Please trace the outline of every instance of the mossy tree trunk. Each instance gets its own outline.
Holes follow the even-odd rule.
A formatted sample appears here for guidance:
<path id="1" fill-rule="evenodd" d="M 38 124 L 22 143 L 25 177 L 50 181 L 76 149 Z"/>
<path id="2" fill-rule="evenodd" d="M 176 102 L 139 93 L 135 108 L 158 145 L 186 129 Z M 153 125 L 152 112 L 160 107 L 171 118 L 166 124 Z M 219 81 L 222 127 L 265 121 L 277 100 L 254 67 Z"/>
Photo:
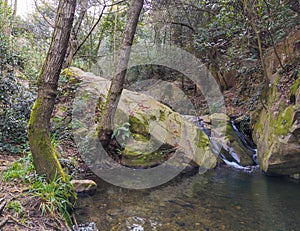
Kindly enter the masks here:
<path id="1" fill-rule="evenodd" d="M 54 106 L 57 93 L 58 80 L 64 59 L 69 40 L 73 22 L 76 4 L 76 0 L 60 0 L 57 11 L 55 25 L 50 46 L 38 80 L 38 95 L 31 112 L 28 133 L 30 147 L 33 157 L 34 166 L 39 175 L 44 175 L 51 180 L 56 176 L 64 177 L 64 174 L 55 152 L 51 144 L 50 133 L 50 121 Z"/>
<path id="2" fill-rule="evenodd" d="M 115 74 L 112 80 L 110 88 L 108 93 L 104 110 L 102 113 L 102 118 L 98 135 L 99 139 L 105 147 L 108 143 L 112 133 L 112 127 L 111 129 L 112 122 L 112 118 L 114 118 L 115 110 L 117 107 L 123 88 L 124 83 L 125 81 L 126 71 L 130 57 L 131 47 L 132 46 L 140 14 L 143 6 L 143 0 L 132 0 L 129 8 L 128 17 L 123 35 L 122 43 L 121 44 L 116 67 Z"/>

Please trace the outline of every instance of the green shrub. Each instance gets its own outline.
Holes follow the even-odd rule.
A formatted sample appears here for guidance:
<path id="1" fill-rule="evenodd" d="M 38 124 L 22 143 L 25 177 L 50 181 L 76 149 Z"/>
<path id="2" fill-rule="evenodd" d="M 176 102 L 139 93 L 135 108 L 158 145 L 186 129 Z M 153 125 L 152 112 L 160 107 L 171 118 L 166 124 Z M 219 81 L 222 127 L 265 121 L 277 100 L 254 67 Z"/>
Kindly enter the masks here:
<path id="1" fill-rule="evenodd" d="M 17 216 L 18 217 L 24 212 L 24 208 L 19 201 L 15 200 L 13 200 L 9 202 L 6 207 L 7 209 L 13 212 L 13 214 Z"/>
<path id="2" fill-rule="evenodd" d="M 12 73 L 7 73 L 4 75 L 0 75 L 0 114 L 1 118 L 0 123 L 1 130 L 0 131 L 0 151 L 7 151 L 12 153 L 16 153 L 21 152 L 22 149 L 26 148 L 27 138 L 27 126 L 30 115 L 31 110 L 34 100 L 34 96 L 31 92 L 20 85 Z"/>

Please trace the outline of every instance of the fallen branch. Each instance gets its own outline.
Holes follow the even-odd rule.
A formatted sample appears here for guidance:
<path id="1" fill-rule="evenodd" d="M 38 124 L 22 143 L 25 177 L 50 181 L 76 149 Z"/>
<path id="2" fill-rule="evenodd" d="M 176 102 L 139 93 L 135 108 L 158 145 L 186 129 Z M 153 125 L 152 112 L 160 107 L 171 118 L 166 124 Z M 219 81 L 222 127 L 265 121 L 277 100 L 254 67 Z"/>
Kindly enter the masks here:
<path id="1" fill-rule="evenodd" d="M 4 198 L 6 197 L 0 199 L 0 214 L 1 216 L 2 212 L 4 209 L 7 203 L 6 199 Z"/>
<path id="2" fill-rule="evenodd" d="M 0 221 L 0 229 L 7 223 L 8 219 L 6 216 L 4 219 Z"/>

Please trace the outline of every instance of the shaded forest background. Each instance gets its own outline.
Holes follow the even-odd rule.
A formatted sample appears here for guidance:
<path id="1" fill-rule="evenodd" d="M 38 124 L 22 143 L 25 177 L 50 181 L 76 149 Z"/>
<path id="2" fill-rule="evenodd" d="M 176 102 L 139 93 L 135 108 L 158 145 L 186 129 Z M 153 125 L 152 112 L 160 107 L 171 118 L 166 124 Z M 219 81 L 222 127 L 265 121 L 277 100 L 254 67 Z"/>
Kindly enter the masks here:
<path id="1" fill-rule="evenodd" d="M 224 93 L 229 115 L 236 117 L 244 115 L 248 121 L 252 112 L 258 106 L 262 106 L 259 99 L 264 94 L 264 89 L 269 83 L 263 58 L 267 48 L 273 47 L 276 54 L 275 45 L 299 24 L 299 14 L 300 10 L 299 1 L 274 1 L 250 0 L 236 1 L 229 0 L 217 1 L 203 1 L 183 0 L 169 1 L 145 1 L 143 10 L 135 38 L 136 42 L 162 47 L 170 45 L 175 45 L 193 54 L 206 64 L 218 82 L 221 89 Z M 37 78 L 49 46 L 54 23 L 57 1 L 36 1 L 34 12 L 23 19 L 16 15 L 16 8 L 13 2 L 1 1 L 0 28 L 2 32 L 0 36 L 0 65 L 1 77 L 0 81 L 1 101 L 1 151 L 17 153 L 27 148 L 27 137 L 26 129 L 31 107 L 35 96 Z M 126 19 L 126 14 L 129 1 L 99 1 L 85 0 L 78 3 L 76 10 L 74 23 L 64 66 L 76 66 L 88 71 L 95 71 L 95 64 L 101 57 L 118 50 L 120 43 Z M 153 78 L 176 82 L 190 97 L 198 113 L 205 114 L 208 110 L 200 91 L 188 79 L 172 70 L 158 66 L 148 66 L 132 68 L 127 74 L 128 85 L 136 81 Z M 280 64 L 284 70 L 297 69 Z M 62 75 L 61 82 L 65 81 Z"/>

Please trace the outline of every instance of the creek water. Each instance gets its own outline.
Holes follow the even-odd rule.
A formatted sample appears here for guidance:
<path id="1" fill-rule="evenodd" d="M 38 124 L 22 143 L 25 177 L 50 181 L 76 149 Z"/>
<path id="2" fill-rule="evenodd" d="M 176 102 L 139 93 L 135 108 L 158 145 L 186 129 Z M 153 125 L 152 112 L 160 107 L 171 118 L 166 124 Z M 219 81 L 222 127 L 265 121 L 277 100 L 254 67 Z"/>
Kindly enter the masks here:
<path id="1" fill-rule="evenodd" d="M 251 173 L 227 167 L 222 167 L 205 173 L 187 177 L 179 177 L 166 184 L 153 189 L 137 190 L 128 190 L 111 185 L 99 179 L 97 180 L 98 186 L 97 192 L 92 196 L 80 197 L 77 204 L 76 217 L 78 223 L 95 222 L 100 231 L 121 230 L 146 231 L 155 230 L 162 230 L 166 231 L 181 230 L 191 231 L 196 230 L 293 230 L 300 230 L 300 183 L 284 178 L 268 177 L 261 173 L 258 169 Z"/>

